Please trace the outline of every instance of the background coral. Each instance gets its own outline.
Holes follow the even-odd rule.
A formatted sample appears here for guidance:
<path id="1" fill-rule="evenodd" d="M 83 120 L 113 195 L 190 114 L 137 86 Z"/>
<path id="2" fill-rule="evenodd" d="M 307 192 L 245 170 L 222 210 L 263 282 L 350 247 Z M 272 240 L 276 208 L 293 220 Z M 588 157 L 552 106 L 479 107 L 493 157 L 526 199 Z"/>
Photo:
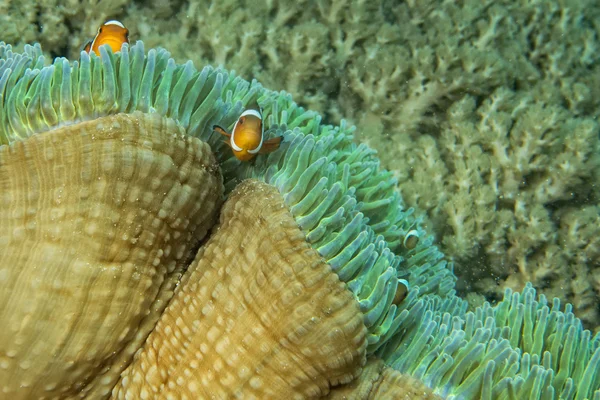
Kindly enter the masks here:
<path id="1" fill-rule="evenodd" d="M 476 289 L 492 299 L 498 299 L 504 285 L 520 290 L 528 279 L 549 296 L 557 296 L 574 303 L 577 313 L 590 327 L 599 325 L 598 245 L 593 238 L 598 235 L 597 215 L 598 193 L 598 93 L 600 70 L 597 53 L 600 9 L 589 1 L 573 2 L 515 2 L 500 4 L 485 3 L 479 8 L 469 2 L 460 5 L 444 3 L 428 10 L 422 2 L 408 3 L 391 10 L 402 20 L 411 20 L 419 23 L 401 25 L 407 32 L 404 37 L 419 38 L 419 32 L 427 38 L 426 42 L 410 41 L 413 50 L 401 65 L 412 64 L 397 81 L 385 74 L 383 82 L 372 79 L 378 86 L 404 92 L 397 103 L 396 120 L 365 114 L 358 121 L 366 133 L 364 138 L 376 148 L 395 148 L 380 153 L 384 165 L 395 170 L 406 203 L 427 211 L 431 227 L 441 241 L 443 250 L 456 261 L 456 272 L 463 290 Z M 411 90 L 414 76 L 421 76 Z M 373 93 L 374 85 L 362 92 Z M 360 86 L 367 75 L 358 80 Z"/>
<path id="2" fill-rule="evenodd" d="M 600 149 L 598 124 L 593 119 L 576 117 L 563 107 L 533 100 L 530 94 L 501 88 L 479 102 L 474 96 L 466 96 L 448 109 L 445 121 L 441 122 L 438 136 L 424 135 L 414 139 L 404 135 L 398 155 L 402 163 L 396 161 L 404 199 L 427 211 L 433 230 L 442 238 L 443 248 L 459 262 L 456 270 L 464 279 L 461 285 L 470 285 L 478 291 L 492 295 L 505 285 L 520 291 L 525 281 L 531 281 L 548 296 L 565 298 L 574 303 L 580 317 L 595 325 L 598 320 L 598 294 L 600 290 L 596 269 L 600 261 L 600 249 L 598 241 L 598 201 Z"/>

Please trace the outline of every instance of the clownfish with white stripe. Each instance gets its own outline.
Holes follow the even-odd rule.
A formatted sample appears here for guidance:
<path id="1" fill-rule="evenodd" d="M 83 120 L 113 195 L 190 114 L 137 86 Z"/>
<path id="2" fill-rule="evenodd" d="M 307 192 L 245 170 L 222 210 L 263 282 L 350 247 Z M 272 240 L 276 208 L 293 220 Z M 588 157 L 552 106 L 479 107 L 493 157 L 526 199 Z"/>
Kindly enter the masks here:
<path id="1" fill-rule="evenodd" d="M 85 45 L 84 50 L 88 53 L 94 52 L 96 55 L 100 55 L 99 49 L 100 45 L 108 44 L 114 53 L 120 51 L 123 43 L 129 43 L 129 31 L 122 23 L 116 20 L 109 20 L 100 26 L 96 35 L 93 40 L 91 40 Z"/>
<path id="2" fill-rule="evenodd" d="M 280 136 L 266 140 L 264 140 L 264 128 L 262 118 L 262 113 L 258 110 L 250 108 L 245 110 L 240 116 L 234 126 L 231 134 L 221 127 L 217 125 L 213 125 L 213 130 L 229 138 L 225 142 L 233 151 L 234 156 L 241 161 L 250 161 L 258 154 L 263 154 L 270 153 L 278 149 L 284 137 Z"/>

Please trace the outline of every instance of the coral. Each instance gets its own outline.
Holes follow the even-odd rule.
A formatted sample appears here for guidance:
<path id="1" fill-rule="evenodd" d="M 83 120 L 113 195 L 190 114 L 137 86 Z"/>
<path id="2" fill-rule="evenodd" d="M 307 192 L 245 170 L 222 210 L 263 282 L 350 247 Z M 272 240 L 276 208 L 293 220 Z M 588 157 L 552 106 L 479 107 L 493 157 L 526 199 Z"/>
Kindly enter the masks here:
<path id="1" fill-rule="evenodd" d="M 493 299 L 498 298 L 505 285 L 519 290 L 528 279 L 549 296 L 557 296 L 576 304 L 578 315 L 591 327 L 600 326 L 596 272 L 598 261 L 595 243 L 579 229 L 580 237 L 567 239 L 562 227 L 570 217 L 578 221 L 578 209 L 597 206 L 597 133 L 594 120 L 599 116 L 600 65 L 597 51 L 600 35 L 600 9 L 595 2 L 585 0 L 573 2 L 559 0 L 540 2 L 519 1 L 451 2 L 427 1 L 387 2 L 383 6 L 387 11 L 386 21 L 397 24 L 381 24 L 378 34 L 360 44 L 354 54 L 359 62 L 349 63 L 338 100 L 339 114 L 357 121 L 360 139 L 379 150 L 382 164 L 395 172 L 406 203 L 426 211 L 430 230 L 436 233 L 444 252 L 456 262 L 456 272 L 469 286 L 459 288 L 479 290 Z M 586 249 L 586 262 L 572 253 L 564 244 L 577 242 Z M 551 118 L 562 130 L 543 131 L 553 122 L 544 118 Z M 469 124 L 455 124 L 464 117 L 477 121 Z M 493 143 L 487 132 L 504 138 Z M 531 131 L 530 126 L 539 123 L 541 131 Z M 510 110 L 496 111 L 509 104 Z"/>
<path id="2" fill-rule="evenodd" d="M 284 87 L 302 104 L 336 119 L 349 118 L 357 122 L 362 133 L 369 136 L 377 148 L 396 136 L 388 133 L 415 133 L 435 127 L 436 115 L 462 94 L 485 95 L 502 86 L 530 87 L 542 80 L 546 84 L 539 88 L 546 98 L 563 104 L 576 114 L 597 114 L 599 102 L 595 88 L 600 87 L 598 64 L 598 8 L 594 0 L 511 1 L 471 0 L 458 3 L 437 0 L 375 3 L 366 1 L 337 0 L 330 2 L 229 0 L 210 3 L 195 1 L 162 1 L 128 2 L 121 0 L 88 1 L 84 2 L 47 0 L 42 2 L 8 2 L 0 5 L 0 28 L 6 41 L 17 43 L 40 42 L 51 54 L 76 56 L 79 48 L 93 36 L 99 24 L 108 17 L 125 21 L 133 38 L 143 38 L 149 47 L 166 46 L 180 63 L 191 59 L 198 65 L 221 64 L 247 78 L 254 77 L 271 87 Z"/>
<path id="3" fill-rule="evenodd" d="M 572 269 L 569 290 L 574 308 L 582 320 L 597 322 L 599 312 L 598 308 L 600 291 L 600 247 L 598 229 L 600 225 L 600 206 L 595 205 L 579 208 L 567 209 L 561 214 L 557 238 L 559 249 L 553 248 L 560 257 L 568 262 Z"/>
<path id="4" fill-rule="evenodd" d="M 289 318 L 314 316 L 311 292 L 282 290 L 264 307 L 258 307 L 249 300 L 265 301 L 254 282 L 276 289 L 297 272 L 310 272 L 305 263 L 327 273 L 324 281 L 301 278 L 301 287 L 314 287 L 325 304 L 307 326 L 287 327 L 285 318 L 271 329 L 279 340 L 267 341 L 261 352 L 276 349 L 270 369 L 278 365 L 277 353 L 285 360 L 276 371 L 286 377 L 286 351 L 296 343 L 303 351 L 292 353 L 294 362 L 305 365 L 307 375 L 283 384 L 275 376 L 263 387 L 263 378 L 246 376 L 235 388 L 272 391 L 285 397 L 296 389 L 307 395 L 327 394 L 330 385 L 342 384 L 358 374 L 357 364 L 366 357 L 378 357 L 390 367 L 419 379 L 438 394 L 468 398 L 491 398 L 492 394 L 553 398 L 557 390 L 565 398 L 600 396 L 598 379 L 593 375 L 600 361 L 599 338 L 584 330 L 568 308 L 562 313 L 556 300 L 550 311 L 543 296 L 536 303 L 530 286 L 494 308 L 487 304 L 467 314 L 467 303 L 454 295 L 454 278 L 451 268 L 411 210 L 404 207 L 391 173 L 382 169 L 371 148 L 353 143 L 353 129 L 343 122 L 338 126 L 322 125 L 320 116 L 295 104 L 288 94 L 269 91 L 220 68 L 206 67 L 197 72 L 191 63 L 177 64 L 166 51 L 151 49 L 146 53 L 141 42 L 114 55 L 102 46 L 99 56 L 82 53 L 78 61 L 56 58 L 50 66 L 27 69 L 42 64 L 39 47 L 26 47 L 22 56 L 1 45 L 0 138 L 11 146 L 52 135 L 57 125 L 75 126 L 113 114 L 141 112 L 175 120 L 187 135 L 209 142 L 222 171 L 226 191 L 231 201 L 222 214 L 221 222 L 198 254 L 198 265 L 216 257 L 220 264 L 187 270 L 147 346 L 123 376 L 122 384 L 143 396 L 152 396 L 151 385 L 164 380 L 170 390 L 184 384 L 205 391 L 211 383 L 202 378 L 213 370 L 237 363 L 237 355 L 226 356 L 223 350 L 242 345 L 238 330 L 223 330 L 234 344 L 214 343 L 216 331 L 184 315 L 187 310 L 209 310 L 216 301 L 223 312 L 211 318 L 221 327 L 236 323 L 229 316 L 251 317 L 255 310 L 302 301 Z M 251 163 L 240 163 L 210 130 L 214 123 L 229 127 L 247 104 L 256 101 L 263 107 L 268 135 L 284 135 L 282 148 Z M 231 224 L 243 231 L 251 226 L 252 216 L 240 211 L 255 196 L 263 195 L 279 212 L 258 215 L 275 215 L 275 223 L 292 233 L 269 235 L 274 228 L 249 237 L 229 264 L 216 249 L 222 248 L 227 258 L 233 245 L 217 232 Z M 262 268 L 255 262 L 257 238 L 264 238 L 266 249 L 279 241 L 291 243 L 272 255 L 293 260 L 288 269 L 255 275 L 256 279 L 245 279 L 244 268 Z M 344 357 L 324 360 L 317 355 L 330 353 L 338 333 L 346 328 L 352 344 L 344 346 Z M 400 374 L 385 368 L 379 390 L 399 394 Z M 313 334 L 324 328 L 317 323 L 340 316 L 340 329 L 332 330 L 326 340 L 314 340 Z M 193 358 L 215 361 L 197 374 L 192 372 Z M 170 371 L 153 367 L 170 356 L 174 359 L 175 369 Z M 240 292 L 223 293 L 215 273 Z M 227 390 L 227 380 L 240 378 L 227 373 L 217 389 Z M 186 346 L 196 346 L 207 355 L 186 354 Z M 343 303 L 326 303 L 341 288 Z M 254 351 L 241 361 L 255 366 Z M 138 376 L 148 383 L 147 391 L 137 385 Z M 248 304 L 244 310 L 236 310 L 236 304 Z M 206 283 L 215 287 L 209 295 Z M 331 289 L 323 295 L 322 284 Z M 264 183 L 247 182 L 250 177 Z M 335 305 L 344 308 L 337 315 Z M 313 376 L 319 386 L 310 385 Z M 259 226 L 269 226 L 258 218 Z"/>
<path id="5" fill-rule="evenodd" d="M 448 254 L 458 261 L 455 270 L 458 275 L 465 278 L 467 284 L 488 295 L 500 292 L 505 285 L 520 291 L 526 281 L 531 281 L 547 295 L 560 297 L 574 303 L 579 316 L 588 323 L 598 324 L 599 318 L 597 305 L 598 285 L 594 284 L 600 249 L 595 238 L 600 234 L 600 225 L 590 222 L 598 219 L 597 209 L 600 160 L 599 126 L 595 120 L 577 117 L 565 108 L 533 99 L 530 94 L 501 88 L 478 104 L 475 97 L 467 95 L 448 109 L 445 120 L 440 122 L 439 136 L 424 135 L 415 140 L 406 137 L 396 167 L 404 198 L 427 212 L 432 228 L 440 237 Z"/>
<path id="6" fill-rule="evenodd" d="M 466 93 L 476 96 L 487 96 L 500 87 L 534 88 L 541 82 L 538 89 L 546 100 L 563 105 L 576 114 L 597 114 L 599 104 L 595 88 L 600 87 L 598 79 L 600 69 L 596 49 L 599 45 L 599 27 L 597 23 L 600 10 L 593 1 L 584 0 L 575 2 L 559 1 L 534 2 L 524 1 L 470 1 L 461 2 L 411 1 L 399 3 L 387 2 L 387 24 L 382 24 L 378 33 L 358 47 L 356 62 L 350 65 L 344 78 L 350 84 L 342 86 L 339 99 L 340 114 L 359 122 L 359 128 L 375 147 L 381 149 L 393 143 L 399 147 L 403 145 L 403 134 L 415 137 L 424 132 L 437 131 L 438 116 L 442 117 L 449 106 Z M 387 165 L 393 152 L 384 152 L 381 160 Z"/>
<path id="7" fill-rule="evenodd" d="M 358 123 L 360 132 L 375 142 L 386 139 L 389 132 L 416 132 L 436 125 L 431 110 L 443 108 L 464 92 L 489 95 L 498 86 L 515 84 L 529 86 L 541 79 L 547 79 L 546 96 L 557 97 L 579 112 L 588 112 L 599 104 L 591 90 L 598 81 L 590 71 L 598 57 L 594 51 L 598 44 L 594 15 L 598 12 L 592 0 L 566 4 L 560 2 L 468 1 L 459 3 L 434 1 L 373 3 L 365 1 L 300 2 L 282 1 L 255 2 L 230 0 L 208 4 L 193 1 L 169 8 L 170 17 L 182 21 L 180 25 L 157 21 L 154 7 L 131 5 L 123 18 L 134 36 L 142 37 L 151 46 L 168 46 L 175 59 L 223 65 L 247 77 L 251 76 L 272 87 L 285 87 L 298 102 L 335 119 L 350 118 Z"/>
<path id="8" fill-rule="evenodd" d="M 362 23 L 362 16 L 368 2 L 342 2 L 327 7 L 325 2 L 264 1 L 227 1 L 208 3 L 190 1 L 170 10 L 173 17 L 182 23 L 174 28 L 173 24 L 156 21 L 154 9 L 145 5 L 131 5 L 123 19 L 132 32 L 132 36 L 140 35 L 149 46 L 167 46 L 177 60 L 191 60 L 198 64 L 222 65 L 247 78 L 253 77 L 261 81 L 265 86 L 284 87 L 302 104 L 318 111 L 328 110 L 327 93 L 335 91 L 339 78 L 335 77 L 338 68 L 343 68 L 346 59 L 352 55 L 333 50 L 338 43 L 333 43 L 343 35 L 338 14 L 351 14 L 343 18 L 350 27 L 352 23 L 353 38 L 348 38 L 346 47 L 351 47 L 353 42 L 374 33 L 370 26 Z M 352 17 L 361 21 L 352 22 Z"/>

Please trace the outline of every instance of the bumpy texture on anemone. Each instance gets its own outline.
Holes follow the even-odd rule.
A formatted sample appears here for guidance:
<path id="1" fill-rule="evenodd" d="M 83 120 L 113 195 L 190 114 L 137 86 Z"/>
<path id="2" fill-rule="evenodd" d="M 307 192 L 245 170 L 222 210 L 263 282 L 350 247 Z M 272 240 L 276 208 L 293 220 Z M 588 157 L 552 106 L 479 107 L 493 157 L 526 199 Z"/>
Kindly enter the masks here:
<path id="1" fill-rule="evenodd" d="M 223 207 L 219 223 L 209 241 L 202 247 L 162 317 L 131 365 L 126 369 L 113 393 L 113 399 L 145 398 L 149 395 L 182 396 L 189 398 L 222 398 L 283 399 L 317 398 L 329 391 L 330 386 L 346 383 L 358 376 L 366 355 L 366 330 L 357 302 L 332 270 L 309 244 L 289 212 L 276 188 L 254 180 L 247 180 L 236 187 Z"/>
<path id="2" fill-rule="evenodd" d="M 352 142 L 352 129 L 343 123 L 338 127 L 322 125 L 319 116 L 296 105 L 287 94 L 268 91 L 255 82 L 250 83 L 225 70 L 206 67 L 199 72 L 189 63 L 177 65 L 163 49 L 144 52 L 142 42 L 129 48 L 126 44 L 116 55 L 101 47 L 101 56 L 82 54 L 78 61 L 55 59 L 52 65 L 44 67 L 37 47 L 28 47 L 23 55 L 16 55 L 0 44 L 0 137 L 4 144 L 22 140 L 60 125 L 94 119 L 104 115 L 139 111 L 171 118 L 189 135 L 201 138 L 210 144 L 222 169 L 228 194 L 243 179 L 253 177 L 275 187 L 311 245 L 346 285 L 358 303 L 367 332 L 366 355 L 378 357 L 396 370 L 421 380 L 442 397 L 467 399 L 558 398 L 573 399 L 600 398 L 600 377 L 594 375 L 600 360 L 599 340 L 583 329 L 568 307 L 563 313 L 556 303 L 550 312 L 543 297 L 536 303 L 531 288 L 494 308 L 486 304 L 471 313 L 466 313 L 466 302 L 454 295 L 454 276 L 449 265 L 409 210 L 404 209 L 391 174 L 381 169 L 372 149 Z M 285 141 L 279 150 L 252 163 L 240 164 L 212 133 L 212 124 L 231 125 L 245 106 L 256 99 L 263 108 L 268 135 L 284 135 Z M 165 339 L 177 343 L 177 318 L 169 320 L 165 317 Z M 504 312 L 506 302 L 512 302 L 509 313 Z M 183 351 L 187 342 L 183 341 L 176 349 Z M 568 347 L 559 347 L 563 336 Z"/>
<path id="3" fill-rule="evenodd" d="M 11 398 L 23 398 L 87 396 L 93 398 L 106 395 L 162 313 L 185 266 L 190 252 L 213 224 L 222 196 L 222 177 L 209 146 L 195 138 L 183 136 L 183 130 L 172 121 L 157 115 L 135 113 L 114 115 L 55 129 L 0 148 L 0 247 L 0 364 L 0 391 Z"/>

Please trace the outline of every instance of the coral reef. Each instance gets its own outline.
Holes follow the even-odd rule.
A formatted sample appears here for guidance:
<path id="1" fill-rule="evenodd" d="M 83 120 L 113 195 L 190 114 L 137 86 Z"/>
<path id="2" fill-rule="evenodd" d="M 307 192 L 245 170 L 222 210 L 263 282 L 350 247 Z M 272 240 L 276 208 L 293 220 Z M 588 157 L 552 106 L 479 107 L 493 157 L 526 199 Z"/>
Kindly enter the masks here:
<path id="1" fill-rule="evenodd" d="M 598 102 L 592 88 L 598 87 L 598 56 L 594 49 L 598 46 L 597 16 L 600 12 L 593 1 L 584 0 L 575 2 L 559 1 L 538 2 L 520 1 L 474 1 L 452 2 L 430 1 L 408 1 L 394 5 L 388 1 L 388 22 L 396 22 L 393 27 L 384 25 L 383 31 L 372 39 L 378 44 L 366 42 L 363 47 L 365 56 L 354 68 L 349 68 L 349 84 L 344 87 L 349 95 L 338 100 L 355 102 L 353 109 L 358 113 L 353 119 L 360 121 L 359 126 L 369 137 L 372 130 L 380 126 L 381 141 L 392 140 L 405 133 L 415 136 L 436 129 L 438 112 L 443 115 L 449 104 L 467 93 L 473 95 L 487 95 L 500 86 L 528 88 L 543 80 L 548 91 L 548 96 L 569 105 L 569 109 L 577 114 L 597 111 Z M 343 111 L 350 111 L 349 107 L 342 106 Z"/>
<path id="2" fill-rule="evenodd" d="M 366 142 L 379 150 L 383 165 L 395 171 L 406 203 L 426 211 L 429 228 L 441 242 L 441 248 L 455 263 L 455 271 L 464 285 L 459 290 L 476 290 L 495 301 L 506 286 L 520 290 L 528 279 L 545 294 L 573 302 L 580 317 L 591 327 L 600 327 L 598 264 L 598 247 L 593 237 L 600 233 L 598 224 L 588 224 L 597 218 L 598 131 L 596 120 L 599 114 L 600 63 L 596 49 L 600 44 L 599 7 L 591 1 L 512 2 L 408 2 L 388 8 L 398 22 L 399 35 L 390 35 L 399 43 L 382 58 L 376 51 L 363 68 L 354 71 L 344 99 L 354 103 L 353 107 L 342 107 L 346 115 L 353 115 Z"/>
<path id="3" fill-rule="evenodd" d="M 215 256 L 225 264 L 187 270 L 148 344 L 131 366 L 131 380 L 127 371 L 115 395 L 129 386 L 142 396 L 157 396 L 153 389 L 168 390 L 186 382 L 190 391 L 211 386 L 203 377 L 213 368 L 238 361 L 239 353 L 223 358 L 225 344 L 214 340 L 217 332 L 186 316 L 186 311 L 201 309 L 208 313 L 217 299 L 220 312 L 212 317 L 235 345 L 243 347 L 243 338 L 226 326 L 236 323 L 228 315 L 252 316 L 253 300 L 265 301 L 254 282 L 272 289 L 281 288 L 283 278 L 301 277 L 300 283 L 278 293 L 271 305 L 300 304 L 288 318 L 300 317 L 295 330 L 286 325 L 287 317 L 272 329 L 280 340 L 268 341 L 260 350 L 273 356 L 258 364 L 275 367 L 281 356 L 280 380 L 272 376 L 268 386 L 246 374 L 234 388 L 264 389 L 285 397 L 298 393 L 320 395 L 356 376 L 365 357 L 382 360 L 387 366 L 376 380 L 381 383 L 365 394 L 402 392 L 403 373 L 421 381 L 438 395 L 450 398 L 597 398 L 600 394 L 600 377 L 596 373 L 600 363 L 600 335 L 592 336 L 573 315 L 570 304 L 561 311 L 558 299 L 550 307 L 544 295 L 535 301 L 535 290 L 527 285 L 521 295 L 507 291 L 505 300 L 493 307 L 487 303 L 467 313 L 467 302 L 454 295 L 454 276 L 446 261 L 411 210 L 404 207 L 391 173 L 382 169 L 371 148 L 353 143 L 352 130 L 344 121 L 339 126 L 321 125 L 321 117 L 296 105 L 288 94 L 269 91 L 226 70 L 207 67 L 198 72 L 191 63 L 177 64 L 166 51 L 151 49 L 146 53 L 141 42 L 114 55 L 102 46 L 99 56 L 82 53 L 78 61 L 57 58 L 44 68 L 39 47 L 25 46 L 23 54 L 15 54 L 8 46 L 0 45 L 0 138 L 12 148 L 42 137 L 52 140 L 56 126 L 76 127 L 89 122 L 94 127 L 103 115 L 144 113 L 174 120 L 185 133 L 209 143 L 222 171 L 225 187 L 231 201 L 222 215 L 220 228 L 226 233 L 228 225 L 250 227 L 252 218 L 238 210 L 258 192 L 279 211 L 257 215 L 272 215 L 286 233 L 270 236 L 270 229 L 260 235 L 267 248 L 277 242 L 289 243 L 273 255 L 295 261 L 282 271 L 266 268 L 253 279 L 244 280 L 243 268 L 260 267 L 254 237 L 244 241 L 238 257 L 223 258 L 215 248 L 228 252 L 232 246 L 216 231 L 198 254 L 198 265 Z M 214 122 L 229 127 L 247 104 L 256 101 L 263 107 L 268 135 L 284 135 L 282 148 L 251 163 L 240 163 L 210 130 Z M 330 353 L 329 340 L 311 340 L 323 320 L 343 321 L 330 334 L 357 338 L 344 346 L 344 357 L 323 360 L 317 355 Z M 301 353 L 291 351 L 293 361 L 304 366 L 308 377 L 292 377 L 286 385 L 286 350 L 298 343 Z M 296 287 L 321 289 L 324 284 L 330 289 L 326 295 L 317 294 L 322 308 L 313 321 L 311 294 Z M 206 358 L 213 361 L 208 370 L 194 375 L 185 363 Z M 173 370 L 155 367 L 162 358 L 170 360 Z M 207 354 L 185 354 L 188 346 L 196 346 Z M 231 283 L 226 288 L 211 277 L 214 273 Z M 242 365 L 257 363 L 251 352 Z M 209 295 L 204 282 L 216 285 Z M 330 298 L 341 290 L 342 301 Z M 140 376 L 148 385 L 136 387 Z M 127 171 L 127 164 L 118 166 L 119 173 Z M 21 377 L 34 380 L 38 377 L 23 373 Z M 65 257 L 77 257 L 64 248 Z M 22 310 L 26 303 L 19 302 L 14 305 Z M 243 313 L 235 306 L 247 304 Z M 269 226 L 258 218 L 257 226 Z M 317 386 L 311 385 L 311 377 L 316 377 Z M 22 397 L 29 389 L 20 386 Z M 220 391 L 229 387 L 220 381 Z M 247 182 L 250 177 L 264 183 Z M 29 319 L 35 327 L 39 320 Z"/>
<path id="4" fill-rule="evenodd" d="M 395 162 L 404 198 L 427 212 L 432 228 L 442 240 L 444 247 L 458 261 L 456 269 L 458 275 L 465 278 L 467 287 L 489 295 L 497 293 L 505 286 L 521 291 L 525 282 L 530 281 L 546 295 L 560 297 L 574 303 L 579 317 L 594 326 L 599 320 L 598 296 L 600 289 L 596 268 L 600 263 L 599 231 L 597 207 L 600 183 L 600 148 L 598 123 L 590 118 L 577 117 L 563 107 L 534 100 L 529 93 L 501 88 L 488 97 L 479 100 L 473 96 L 466 96 L 451 106 L 439 128 L 439 136 L 423 135 L 414 139 L 404 135 L 402 149 L 398 155 L 406 165 Z"/>
<path id="5" fill-rule="evenodd" d="M 450 115 L 466 103 L 475 102 L 478 112 L 486 111 L 478 106 L 510 91 L 527 105 L 558 110 L 557 123 L 577 124 L 600 115 L 600 67 L 598 61 L 600 9 L 594 0 L 511 1 L 389 1 L 375 2 L 342 0 L 309 2 L 228 0 L 219 2 L 179 1 L 126 2 L 117 0 L 95 2 L 0 2 L 0 29 L 4 40 L 15 43 L 40 42 L 49 54 L 76 57 L 78 50 L 94 33 L 99 23 L 108 17 L 124 20 L 134 38 L 143 38 L 147 45 L 167 47 L 180 63 L 191 59 L 196 65 L 221 64 L 247 78 L 254 77 L 267 86 L 285 88 L 297 102 L 323 114 L 328 120 L 339 121 L 343 116 L 358 125 L 357 137 L 380 151 L 382 165 L 395 172 L 407 204 L 428 212 L 426 218 L 446 254 L 456 262 L 456 273 L 468 284 L 460 290 L 478 290 L 492 300 L 499 298 L 505 285 L 519 289 L 528 278 L 548 296 L 558 295 L 574 304 L 578 313 L 590 327 L 600 326 L 598 261 L 593 229 L 585 226 L 583 217 L 598 218 L 592 211 L 598 206 L 595 193 L 584 194 L 584 185 L 593 181 L 592 159 L 575 163 L 570 148 L 564 148 L 563 157 L 570 158 L 566 174 L 538 157 L 528 176 L 547 176 L 564 190 L 559 199 L 521 194 L 518 204 L 506 198 L 500 183 L 480 183 L 485 178 L 468 177 L 473 196 L 467 198 L 458 188 L 466 183 L 450 147 L 443 138 L 448 126 L 457 120 Z M 549 145 L 530 142 L 523 158 L 531 160 Z M 503 162 L 492 167 L 500 177 L 515 172 Z M 419 176 L 434 175 L 435 195 Z M 557 281 L 573 281 L 568 287 L 557 288 Z M 525 117 L 514 115 L 513 120 L 525 125 Z M 492 150 L 481 148 L 481 157 L 485 159 Z M 489 227 L 497 222 L 503 225 L 491 232 Z M 478 156 L 472 149 L 468 156 L 472 161 Z M 572 244 L 584 253 L 574 255 Z M 571 176 L 584 181 L 566 182 Z M 464 215 L 474 204 L 476 212 Z M 520 184 L 521 188 L 531 184 L 530 180 Z"/>
<path id="6" fill-rule="evenodd" d="M 598 248 L 590 231 L 598 233 L 598 225 L 586 223 L 597 218 L 592 212 L 597 206 L 597 118 L 600 108 L 598 92 L 600 71 L 596 49 L 599 44 L 598 7 L 590 2 L 467 2 L 462 3 L 440 2 L 408 2 L 388 9 L 397 20 L 411 22 L 397 25 L 401 35 L 389 35 L 399 44 L 382 58 L 376 51 L 361 70 L 353 70 L 346 98 L 355 103 L 353 107 L 341 107 L 345 111 L 352 109 L 364 114 L 354 116 L 364 141 L 381 150 L 382 164 L 395 171 L 406 203 L 427 212 L 428 226 L 441 242 L 443 251 L 455 261 L 455 271 L 465 284 L 460 290 L 476 290 L 495 300 L 507 285 L 519 291 L 528 280 L 549 296 L 557 296 L 574 303 L 579 316 L 592 327 L 600 325 L 598 266 Z"/>

